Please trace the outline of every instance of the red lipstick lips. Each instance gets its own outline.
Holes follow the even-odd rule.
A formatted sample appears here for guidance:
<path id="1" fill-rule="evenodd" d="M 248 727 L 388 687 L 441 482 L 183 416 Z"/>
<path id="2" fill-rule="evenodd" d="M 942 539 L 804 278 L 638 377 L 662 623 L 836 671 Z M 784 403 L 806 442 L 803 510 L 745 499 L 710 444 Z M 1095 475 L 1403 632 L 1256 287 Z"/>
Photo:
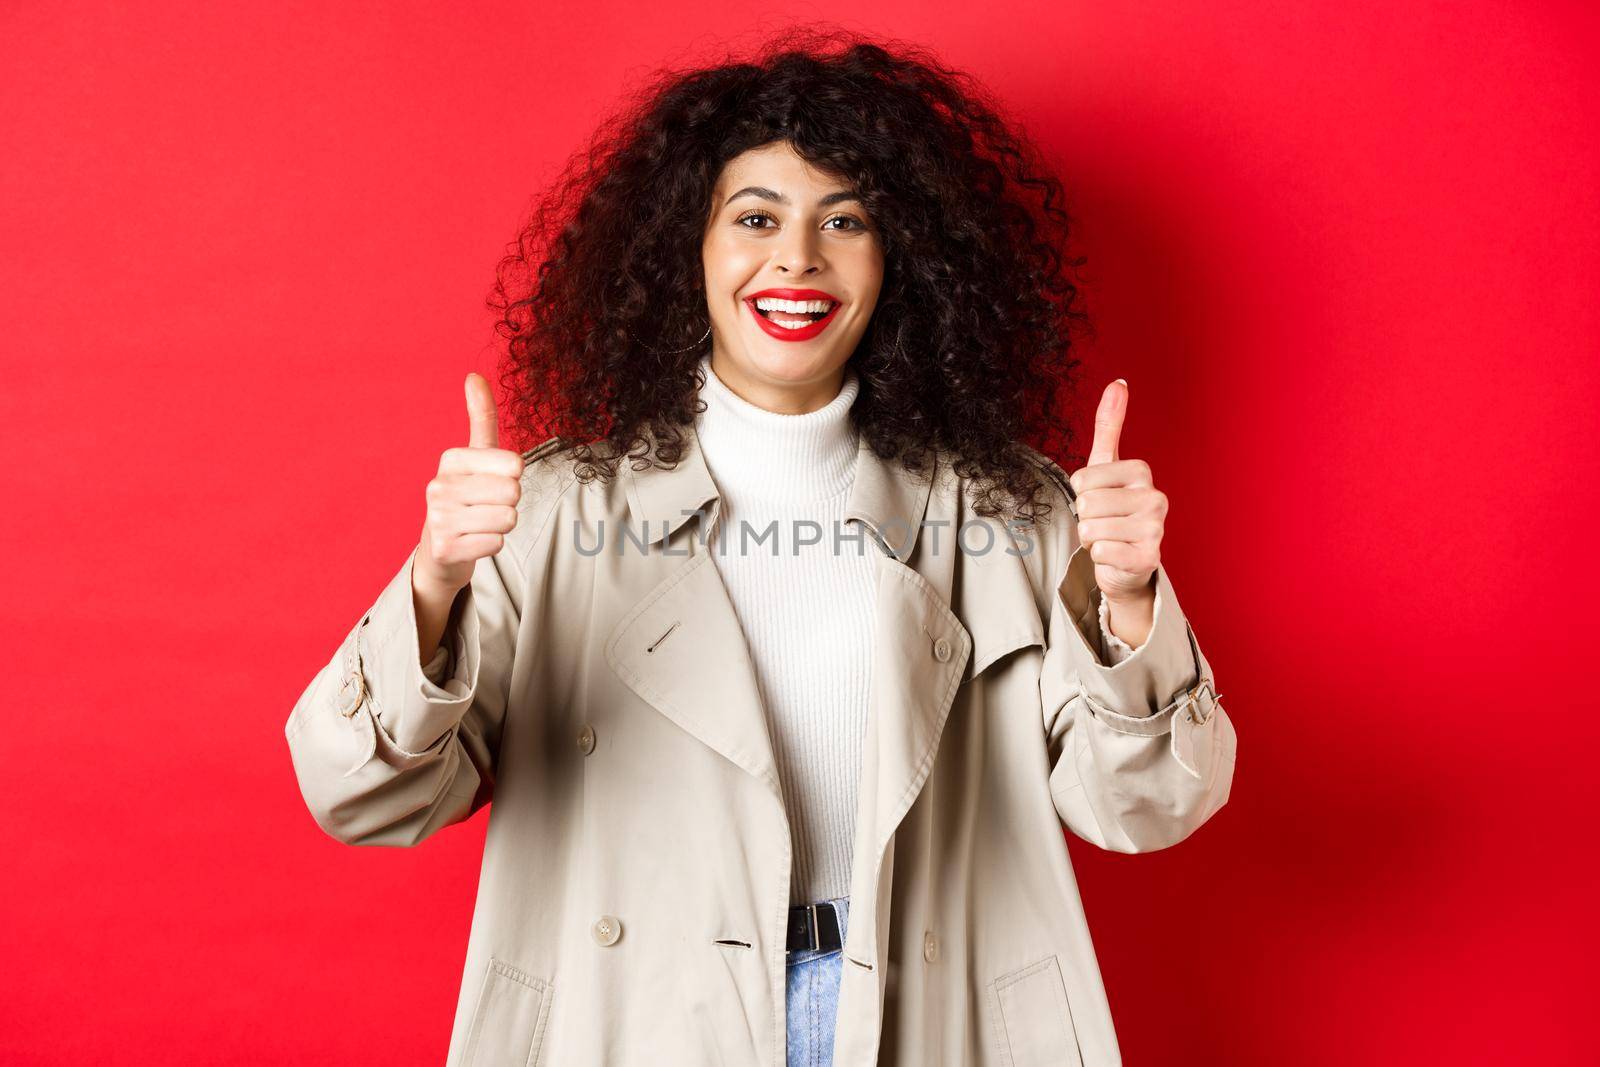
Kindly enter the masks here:
<path id="1" fill-rule="evenodd" d="M 769 335 L 783 341 L 794 342 L 810 340 L 825 330 L 835 316 L 841 304 L 837 298 L 826 292 L 810 289 L 773 288 L 763 290 L 745 297 L 743 301 L 759 326 Z M 758 311 L 755 303 L 757 299 L 766 297 L 796 301 L 827 300 L 832 302 L 832 306 L 822 318 L 803 327 L 789 328 L 777 324 Z"/>

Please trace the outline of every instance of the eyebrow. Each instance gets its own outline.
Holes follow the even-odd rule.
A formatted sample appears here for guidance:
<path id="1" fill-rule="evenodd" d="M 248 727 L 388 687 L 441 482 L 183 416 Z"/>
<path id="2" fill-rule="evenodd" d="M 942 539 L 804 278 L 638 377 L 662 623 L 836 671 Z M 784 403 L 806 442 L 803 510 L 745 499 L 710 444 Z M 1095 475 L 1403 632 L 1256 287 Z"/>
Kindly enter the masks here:
<path id="1" fill-rule="evenodd" d="M 791 202 L 785 195 L 764 187 L 754 186 L 747 186 L 732 194 L 725 202 L 724 206 L 743 196 L 754 196 L 769 201 L 789 206 Z M 862 198 L 853 191 L 845 190 L 825 195 L 817 201 L 817 207 L 826 207 L 842 201 L 851 200 L 864 204 Z"/>

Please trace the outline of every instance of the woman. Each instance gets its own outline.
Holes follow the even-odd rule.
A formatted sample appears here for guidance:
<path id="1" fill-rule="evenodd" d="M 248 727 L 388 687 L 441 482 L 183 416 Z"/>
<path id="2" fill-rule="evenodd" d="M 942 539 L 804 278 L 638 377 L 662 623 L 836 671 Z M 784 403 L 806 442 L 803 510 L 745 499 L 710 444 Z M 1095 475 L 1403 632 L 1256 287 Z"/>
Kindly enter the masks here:
<path id="1" fill-rule="evenodd" d="M 1071 476 L 1021 439 L 1048 437 L 1077 311 L 1056 245 L 1066 237 L 1058 186 L 969 84 L 924 56 L 867 43 L 797 45 L 752 61 L 667 78 L 536 215 L 498 280 L 514 426 L 558 430 L 535 449 L 503 450 L 488 382 L 468 376 L 469 444 L 443 453 L 419 545 L 299 700 L 285 729 L 302 792 L 319 826 L 349 844 L 414 845 L 493 801 L 478 900 L 449 1051 L 449 1063 L 1114 1064 L 1121 1058 L 1061 829 L 1123 853 L 1163 848 L 1187 837 L 1228 799 L 1236 737 L 1158 554 L 1167 502 L 1144 463 L 1116 454 L 1128 387 L 1119 379 L 1103 393 L 1089 462 Z M 362 903 L 360 919 L 411 929 L 425 920 L 387 890 Z"/>

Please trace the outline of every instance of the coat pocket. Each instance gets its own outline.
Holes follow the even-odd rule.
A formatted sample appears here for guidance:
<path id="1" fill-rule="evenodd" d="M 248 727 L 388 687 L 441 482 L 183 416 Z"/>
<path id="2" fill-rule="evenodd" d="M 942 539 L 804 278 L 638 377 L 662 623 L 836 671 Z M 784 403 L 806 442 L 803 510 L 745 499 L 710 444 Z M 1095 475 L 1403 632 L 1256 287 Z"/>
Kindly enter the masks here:
<path id="1" fill-rule="evenodd" d="M 1000 1062 L 1007 1067 L 1081 1067 L 1083 1062 L 1057 957 L 1053 955 L 1003 975 L 989 985 L 1000 1053 Z"/>
<path id="2" fill-rule="evenodd" d="M 463 1057 L 463 1067 L 534 1067 L 545 1033 L 553 989 L 552 985 L 502 960 L 490 957 L 472 1019 Z"/>

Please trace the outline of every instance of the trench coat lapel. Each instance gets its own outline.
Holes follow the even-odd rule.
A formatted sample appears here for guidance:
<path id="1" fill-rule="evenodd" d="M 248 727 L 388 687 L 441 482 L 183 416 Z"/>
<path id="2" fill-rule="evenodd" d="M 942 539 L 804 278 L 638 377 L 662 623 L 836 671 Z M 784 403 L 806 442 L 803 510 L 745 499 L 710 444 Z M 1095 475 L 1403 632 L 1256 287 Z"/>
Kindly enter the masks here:
<path id="1" fill-rule="evenodd" d="M 878 562 L 869 709 L 861 772 L 850 897 L 850 914 L 835 1031 L 835 1062 L 842 1064 L 876 1063 L 888 979 L 887 953 L 890 933 L 895 834 L 931 773 L 944 726 L 973 649 L 970 634 L 950 606 L 955 557 L 953 510 L 947 497 L 930 491 L 943 478 L 911 475 L 896 461 L 884 461 L 863 445 L 847 514 L 879 531 L 884 553 Z M 924 522 L 949 523 L 934 534 L 916 535 Z"/>
<path id="2" fill-rule="evenodd" d="M 849 955 L 864 964 L 875 964 L 886 934 L 887 894 L 878 893 L 892 855 L 892 838 L 930 773 L 945 721 L 971 652 L 970 634 L 949 606 L 954 557 L 952 531 L 942 528 L 937 537 L 917 536 L 929 514 L 932 477 L 911 475 L 896 461 L 884 461 L 863 443 L 846 516 L 876 530 L 883 553 L 878 560 L 869 708 L 859 793 L 851 893 Z"/>
<path id="3" fill-rule="evenodd" d="M 618 538 L 620 552 L 647 552 L 642 563 L 661 570 L 661 577 L 619 621 L 606 641 L 606 656 L 615 674 L 639 696 L 690 734 L 766 785 L 782 805 L 782 795 L 765 714 L 747 641 L 706 541 L 720 515 L 720 498 L 691 427 L 686 434 L 687 450 L 675 467 L 634 471 L 627 460 L 622 467 L 630 514 L 630 532 L 606 531 L 607 538 Z M 707 521 L 674 546 L 674 534 L 699 511 Z"/>

